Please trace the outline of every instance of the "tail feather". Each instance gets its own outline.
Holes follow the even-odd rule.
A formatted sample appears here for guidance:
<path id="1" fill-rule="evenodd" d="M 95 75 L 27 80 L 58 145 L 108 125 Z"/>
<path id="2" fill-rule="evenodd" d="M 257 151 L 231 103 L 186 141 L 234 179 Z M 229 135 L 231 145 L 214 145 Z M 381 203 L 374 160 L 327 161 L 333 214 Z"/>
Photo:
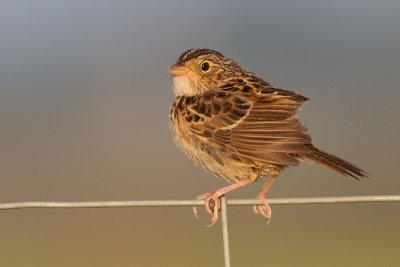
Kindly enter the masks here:
<path id="1" fill-rule="evenodd" d="M 367 177 L 367 173 L 363 170 L 357 166 L 333 155 L 322 151 L 310 144 L 308 153 L 303 156 L 310 159 L 315 162 L 321 164 L 338 172 L 345 176 L 349 176 L 358 179 L 362 177 Z"/>

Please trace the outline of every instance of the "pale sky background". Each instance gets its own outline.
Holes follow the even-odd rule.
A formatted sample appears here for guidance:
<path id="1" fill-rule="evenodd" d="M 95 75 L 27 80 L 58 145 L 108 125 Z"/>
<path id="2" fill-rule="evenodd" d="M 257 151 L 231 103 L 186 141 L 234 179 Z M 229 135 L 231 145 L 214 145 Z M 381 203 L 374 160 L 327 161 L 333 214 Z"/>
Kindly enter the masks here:
<path id="1" fill-rule="evenodd" d="M 400 178 L 397 171 L 400 157 L 400 87 L 400 1 L 394 1 L 145 1 L 0 1 L 0 202 L 36 200 L 61 201 L 169 199 L 191 199 L 200 194 L 224 186 L 225 182 L 196 167 L 175 147 L 168 126 L 168 110 L 173 98 L 168 68 L 188 48 L 207 47 L 221 52 L 276 86 L 294 91 L 310 98 L 299 116 L 309 129 L 316 146 L 356 164 L 370 173 L 370 178 L 356 181 L 318 166 L 305 164 L 287 170 L 271 189 L 269 197 L 305 197 L 400 194 Z M 0 266 L 221 266 L 223 262 L 220 225 L 208 229 L 209 218 L 202 209 L 200 222 L 194 219 L 189 208 L 120 209 L 24 210 L 0 211 Z M 273 206 L 274 216 L 269 226 L 265 227 L 262 219 L 253 215 L 250 207 L 234 207 L 229 210 L 233 266 L 396 266 L 400 260 L 397 247 L 400 240 L 400 203 L 285 207 Z M 236 198 L 254 198 L 262 185 L 264 181 L 227 195 Z"/>

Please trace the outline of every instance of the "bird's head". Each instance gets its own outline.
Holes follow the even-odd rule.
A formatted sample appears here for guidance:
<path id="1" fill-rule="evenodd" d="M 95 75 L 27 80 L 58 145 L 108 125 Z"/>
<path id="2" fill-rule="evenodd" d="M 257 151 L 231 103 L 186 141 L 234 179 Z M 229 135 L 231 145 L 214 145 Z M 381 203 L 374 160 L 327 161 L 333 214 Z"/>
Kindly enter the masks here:
<path id="1" fill-rule="evenodd" d="M 234 77 L 235 73 L 241 69 L 237 63 L 230 59 L 225 58 L 221 53 L 213 50 L 202 48 L 204 49 L 190 49 L 183 53 L 178 59 L 176 64 L 169 68 L 169 73 L 173 75 L 173 86 L 175 95 L 178 96 L 182 95 L 191 96 L 202 94 L 206 91 L 216 89 L 229 78 Z"/>

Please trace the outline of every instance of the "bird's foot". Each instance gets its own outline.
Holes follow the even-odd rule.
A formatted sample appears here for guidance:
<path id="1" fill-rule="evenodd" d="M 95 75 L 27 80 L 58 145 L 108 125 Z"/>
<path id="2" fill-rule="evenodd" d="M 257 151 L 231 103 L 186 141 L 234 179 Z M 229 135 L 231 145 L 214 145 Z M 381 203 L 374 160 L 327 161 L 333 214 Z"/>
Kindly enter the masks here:
<path id="1" fill-rule="evenodd" d="M 255 215 L 259 215 L 267 219 L 267 224 L 268 225 L 272 217 L 272 210 L 270 206 L 266 201 L 266 199 L 262 196 L 258 196 L 257 199 L 263 200 L 263 204 L 258 204 L 253 206 L 253 211 Z"/>
<path id="2" fill-rule="evenodd" d="M 201 200 L 205 200 L 205 208 L 207 212 L 211 215 L 212 215 L 211 220 L 211 224 L 207 225 L 207 227 L 210 227 L 214 225 L 218 220 L 219 201 L 222 195 L 220 192 L 216 191 L 216 192 L 205 193 L 197 197 L 197 199 Z M 198 207 L 192 207 L 193 212 L 195 217 L 199 219 L 197 208 Z"/>
<path id="3" fill-rule="evenodd" d="M 218 219 L 218 212 L 220 205 L 220 197 L 236 189 L 244 186 L 255 181 L 257 177 L 257 173 L 252 173 L 248 178 L 244 179 L 239 182 L 234 183 L 210 193 L 205 193 L 197 197 L 197 199 L 204 200 L 205 200 L 205 207 L 207 212 L 211 215 L 212 215 L 211 220 L 211 224 L 207 226 L 209 227 L 215 225 Z M 192 209 L 194 214 L 197 219 L 199 218 L 198 215 L 197 209 L 198 208 L 194 207 Z"/>

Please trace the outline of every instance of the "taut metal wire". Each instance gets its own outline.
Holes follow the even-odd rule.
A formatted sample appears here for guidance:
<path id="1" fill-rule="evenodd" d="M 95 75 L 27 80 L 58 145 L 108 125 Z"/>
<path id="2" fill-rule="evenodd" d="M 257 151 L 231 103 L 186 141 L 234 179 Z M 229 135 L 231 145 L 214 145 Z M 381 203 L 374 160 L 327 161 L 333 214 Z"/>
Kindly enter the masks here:
<path id="1" fill-rule="evenodd" d="M 186 206 L 200 206 L 204 205 L 204 200 L 134 200 L 130 201 L 94 201 L 72 202 L 38 201 L 15 202 L 9 203 L 0 203 L 0 210 L 31 208 L 100 208 L 123 207 L 163 207 Z M 357 196 L 335 197 L 324 197 L 302 198 L 283 198 L 267 199 L 267 203 L 271 205 L 287 205 L 310 204 L 325 204 L 348 203 L 377 202 L 400 202 L 400 195 L 382 195 L 380 196 Z M 253 199 L 227 199 L 227 206 L 241 206 L 259 204 L 263 204 L 263 200 Z"/>

